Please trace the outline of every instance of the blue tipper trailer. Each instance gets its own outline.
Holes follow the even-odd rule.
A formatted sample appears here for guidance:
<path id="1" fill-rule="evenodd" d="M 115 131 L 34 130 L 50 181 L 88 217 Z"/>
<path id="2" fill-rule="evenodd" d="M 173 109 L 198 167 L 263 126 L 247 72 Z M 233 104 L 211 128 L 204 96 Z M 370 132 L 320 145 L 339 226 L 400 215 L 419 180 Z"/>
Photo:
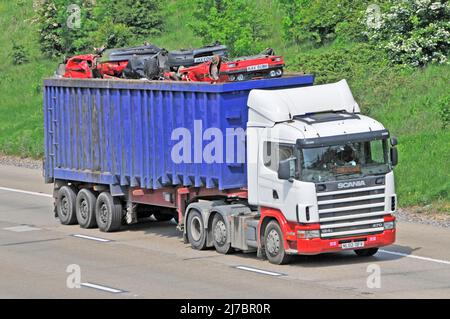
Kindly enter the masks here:
<path id="1" fill-rule="evenodd" d="M 163 81 L 154 81 L 50 78 L 44 81 L 44 100 L 45 150 L 44 175 L 46 183 L 54 183 L 55 213 L 63 224 L 79 223 L 83 227 L 93 227 L 95 220 L 81 222 L 72 211 L 77 209 L 75 203 L 78 193 L 95 203 L 95 197 L 104 192 L 119 206 L 123 207 L 123 216 L 130 224 L 138 219 L 129 211 L 134 211 L 136 203 L 168 208 L 163 213 L 172 212 L 179 220 L 186 205 L 182 203 L 182 195 L 193 197 L 214 196 L 233 191 L 245 191 L 247 183 L 247 170 L 245 162 L 208 163 L 196 161 L 176 163 L 171 156 L 172 149 L 178 141 L 172 139 L 172 132 L 177 128 L 186 128 L 195 139 L 194 124 L 201 121 L 203 130 L 217 128 L 225 134 L 227 128 L 241 128 L 246 131 L 248 115 L 247 98 L 252 89 L 279 89 L 313 85 L 313 75 L 300 75 L 280 78 L 218 84 Z M 98 224 L 99 228 L 104 231 L 116 230 L 118 226 L 110 227 Z M 194 141 L 191 145 L 192 158 L 196 151 Z M 102 208 L 97 199 L 97 210 Z M 202 141 L 204 147 L 209 141 Z"/>
<path id="2" fill-rule="evenodd" d="M 46 182 L 51 183 L 55 180 L 77 181 L 118 186 L 138 187 L 148 189 L 157 189 L 167 186 L 176 186 L 216 188 L 223 190 L 245 187 L 247 178 L 245 163 L 174 163 L 171 157 L 171 149 L 178 141 L 170 139 L 174 129 L 182 127 L 191 131 L 194 139 L 194 121 L 202 121 L 203 130 L 210 127 L 219 128 L 223 133 L 228 128 L 246 128 L 248 112 L 247 107 L 248 93 L 253 89 L 275 89 L 313 85 L 313 76 L 295 76 L 276 79 L 267 79 L 225 84 L 212 84 L 153 81 L 155 82 L 105 80 L 45 79 L 44 86 L 45 158 L 44 173 Z M 194 154 L 194 143 L 192 143 L 192 154 Z"/>

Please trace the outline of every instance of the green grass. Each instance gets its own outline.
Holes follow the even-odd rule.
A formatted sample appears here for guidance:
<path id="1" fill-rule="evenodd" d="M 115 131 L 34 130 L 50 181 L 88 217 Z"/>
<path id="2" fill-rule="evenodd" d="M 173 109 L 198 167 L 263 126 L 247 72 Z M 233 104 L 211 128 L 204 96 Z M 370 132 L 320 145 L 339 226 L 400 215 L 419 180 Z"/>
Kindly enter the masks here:
<path id="1" fill-rule="evenodd" d="M 364 112 L 382 122 L 399 140 L 400 163 L 395 170 L 397 192 L 402 206 L 438 204 L 441 210 L 450 211 L 450 128 L 443 129 L 439 111 L 439 104 L 449 93 L 450 65 L 432 66 L 419 70 L 402 70 L 386 65 L 380 52 L 374 52 L 370 55 L 360 55 L 361 47 L 354 44 L 333 44 L 319 48 L 306 44 L 300 47 L 286 44 L 282 38 L 281 27 L 282 12 L 269 1 L 257 0 L 261 9 L 271 12 L 273 19 L 268 21 L 271 37 L 264 46 L 275 48 L 277 53 L 285 55 L 289 71 L 303 71 L 316 73 L 318 81 L 330 81 L 347 78 L 354 93 Z M 0 0 L 0 44 L 2 48 L 0 52 L 0 153 L 40 158 L 43 154 L 42 95 L 42 79 L 52 74 L 58 62 L 45 59 L 40 55 L 36 27 L 31 23 L 32 13 L 32 0 L 22 0 L 18 2 Z M 170 0 L 165 3 L 165 32 L 160 36 L 148 40 L 168 49 L 195 47 L 203 43 L 187 25 L 193 22 L 191 0 Z M 29 62 L 19 66 L 13 65 L 11 54 L 14 40 L 18 44 L 24 45 L 28 53 Z"/>
<path id="2" fill-rule="evenodd" d="M 0 5 L 0 44 L 2 48 L 0 54 L 0 153 L 12 154 L 37 158 L 43 155 L 42 78 L 52 74 L 57 62 L 43 59 L 40 53 L 37 41 L 37 35 L 31 22 L 32 12 L 32 1 L 20 2 L 1 0 Z M 24 45 L 27 52 L 28 63 L 21 65 L 12 65 L 12 48 L 14 41 L 18 44 Z"/>
<path id="3" fill-rule="evenodd" d="M 435 201 L 450 203 L 450 128 L 443 129 L 438 109 L 441 101 L 449 96 L 450 66 L 446 66 L 433 66 L 404 75 L 392 75 L 386 78 L 386 82 L 379 85 L 373 90 L 371 95 L 366 97 L 365 104 L 370 106 L 370 114 L 388 127 L 394 135 L 399 136 L 399 157 L 400 163 L 395 171 L 396 175 L 397 191 L 402 205 L 427 205 Z M 448 204 L 445 210 L 450 211 Z"/>

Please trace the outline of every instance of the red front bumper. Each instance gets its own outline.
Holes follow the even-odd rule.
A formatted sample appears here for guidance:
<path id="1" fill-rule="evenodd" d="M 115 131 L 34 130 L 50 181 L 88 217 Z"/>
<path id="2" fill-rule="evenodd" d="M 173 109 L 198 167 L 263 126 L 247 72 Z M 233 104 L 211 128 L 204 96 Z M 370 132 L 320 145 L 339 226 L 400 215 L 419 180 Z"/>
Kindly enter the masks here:
<path id="1" fill-rule="evenodd" d="M 319 238 L 309 239 L 298 239 L 295 241 L 289 242 L 289 245 L 292 250 L 297 250 L 298 254 L 307 255 L 313 255 L 330 252 L 344 251 L 341 246 L 342 242 L 357 241 L 364 241 L 364 248 L 369 248 L 386 246 L 395 243 L 396 233 L 395 228 L 390 230 L 386 230 L 380 234 L 348 237 L 335 239 L 323 239 Z"/>

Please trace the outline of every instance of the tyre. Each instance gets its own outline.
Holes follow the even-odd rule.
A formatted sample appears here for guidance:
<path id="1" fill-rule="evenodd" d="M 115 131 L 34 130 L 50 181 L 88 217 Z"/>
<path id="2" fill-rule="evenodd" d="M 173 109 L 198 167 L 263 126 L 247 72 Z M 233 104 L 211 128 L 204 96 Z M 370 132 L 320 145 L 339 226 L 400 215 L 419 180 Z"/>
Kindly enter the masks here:
<path id="1" fill-rule="evenodd" d="M 227 228 L 227 225 L 222 215 L 216 213 L 213 219 L 212 228 L 213 240 L 216 251 L 222 254 L 230 254 L 233 250 L 229 236 L 229 232 Z"/>
<path id="2" fill-rule="evenodd" d="M 98 197 L 96 203 L 96 207 L 95 211 L 97 224 L 100 230 L 104 232 L 113 232 L 119 230 L 121 226 L 122 222 L 122 206 L 120 200 L 107 192 L 102 192 Z"/>
<path id="3" fill-rule="evenodd" d="M 138 204 L 136 208 L 136 211 L 138 219 L 143 219 L 151 217 L 153 214 L 153 212 L 150 207 L 146 205 Z"/>
<path id="4" fill-rule="evenodd" d="M 364 249 L 354 250 L 354 251 L 357 256 L 364 257 L 369 257 L 374 255 L 378 252 L 378 248 L 366 248 L 368 249 Z"/>
<path id="5" fill-rule="evenodd" d="M 57 215 L 59 219 L 61 224 L 66 225 L 73 225 L 77 223 L 76 209 L 75 206 L 76 200 L 76 196 L 75 192 L 70 186 L 64 186 L 59 189 L 56 201 L 56 205 Z"/>
<path id="6" fill-rule="evenodd" d="M 206 233 L 203 221 L 203 218 L 200 212 L 196 210 L 192 210 L 188 216 L 187 227 L 187 231 L 188 239 L 191 244 L 192 248 L 199 250 L 202 250 L 206 248 Z"/>
<path id="7" fill-rule="evenodd" d="M 76 198 L 76 216 L 80 227 L 85 228 L 93 228 L 97 226 L 96 218 L 95 213 L 96 201 L 96 197 L 93 192 L 87 189 L 83 189 L 79 191 L 79 192 Z"/>
<path id="8" fill-rule="evenodd" d="M 266 256 L 270 263 L 280 265 L 289 263 L 291 259 L 291 255 L 289 255 L 285 252 L 284 245 L 284 240 L 282 231 L 277 221 L 272 221 L 267 224 L 265 229 L 264 236 L 264 247 Z"/>
<path id="9" fill-rule="evenodd" d="M 158 61 L 159 60 L 155 57 L 156 58 L 151 58 L 147 60 L 144 64 L 144 73 L 147 79 L 152 80 L 158 78 L 158 77 L 160 73 L 160 69 Z"/>
<path id="10" fill-rule="evenodd" d="M 169 221 L 173 219 L 174 217 L 174 216 L 171 209 L 162 209 L 158 211 L 153 213 L 153 217 L 159 222 Z"/>

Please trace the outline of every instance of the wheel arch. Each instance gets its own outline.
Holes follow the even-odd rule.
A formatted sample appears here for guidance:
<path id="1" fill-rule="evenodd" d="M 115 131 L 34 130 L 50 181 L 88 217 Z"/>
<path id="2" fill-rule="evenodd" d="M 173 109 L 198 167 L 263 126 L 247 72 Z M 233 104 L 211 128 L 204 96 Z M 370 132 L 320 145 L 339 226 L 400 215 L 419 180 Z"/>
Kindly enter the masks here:
<path id="1" fill-rule="evenodd" d="M 264 232 L 266 227 L 271 221 L 275 220 L 279 225 L 283 233 L 284 248 L 289 250 L 289 247 L 286 235 L 289 231 L 288 223 L 281 211 L 277 209 L 263 207 L 259 210 L 261 211 L 261 215 L 258 232 L 258 243 L 259 247 L 264 248 L 264 241 L 262 240 L 264 237 Z"/>

